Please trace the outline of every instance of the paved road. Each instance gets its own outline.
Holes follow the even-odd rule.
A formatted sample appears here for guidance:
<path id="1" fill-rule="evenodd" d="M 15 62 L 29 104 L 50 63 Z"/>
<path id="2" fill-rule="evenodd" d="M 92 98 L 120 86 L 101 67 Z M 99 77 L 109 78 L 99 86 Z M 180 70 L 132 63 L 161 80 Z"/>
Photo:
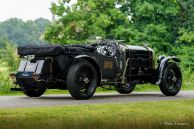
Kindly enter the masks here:
<path id="1" fill-rule="evenodd" d="M 75 100 L 69 95 L 44 95 L 39 98 L 31 98 L 24 96 L 1 96 L 0 99 L 0 108 L 13 108 L 18 107 L 16 108 L 29 107 L 33 107 L 48 106 L 65 105 L 69 105 L 88 104 L 97 104 L 102 103 L 100 104 L 107 103 L 117 103 L 136 102 L 152 101 L 169 100 L 181 100 L 194 99 L 194 91 L 181 91 L 177 96 L 171 97 L 167 97 L 161 94 L 163 93 L 159 92 L 135 92 L 128 95 L 121 95 L 117 93 L 111 93 L 99 94 L 95 94 L 91 99 L 87 100 Z"/>

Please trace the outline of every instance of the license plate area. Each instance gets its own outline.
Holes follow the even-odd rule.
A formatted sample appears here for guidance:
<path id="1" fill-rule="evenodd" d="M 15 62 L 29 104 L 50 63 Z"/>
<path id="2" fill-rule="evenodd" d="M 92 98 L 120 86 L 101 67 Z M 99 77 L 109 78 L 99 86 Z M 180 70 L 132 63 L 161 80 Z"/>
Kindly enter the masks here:
<path id="1" fill-rule="evenodd" d="M 31 77 L 31 74 L 27 72 L 23 72 L 25 73 L 21 73 L 21 76 L 26 77 Z"/>
<path id="2" fill-rule="evenodd" d="M 27 61 L 26 68 L 25 67 L 25 72 L 35 72 L 38 64 L 38 61 L 35 62 L 37 63 L 32 63 L 29 61 Z"/>
<path id="3" fill-rule="evenodd" d="M 42 67 L 43 69 L 44 63 L 46 61 L 42 60 L 38 60 L 35 62 L 31 62 L 28 60 L 21 60 L 18 70 L 18 72 L 23 72 L 22 76 L 30 76 L 26 74 L 29 72 L 36 73 L 36 74 L 40 74 L 42 71 Z"/>

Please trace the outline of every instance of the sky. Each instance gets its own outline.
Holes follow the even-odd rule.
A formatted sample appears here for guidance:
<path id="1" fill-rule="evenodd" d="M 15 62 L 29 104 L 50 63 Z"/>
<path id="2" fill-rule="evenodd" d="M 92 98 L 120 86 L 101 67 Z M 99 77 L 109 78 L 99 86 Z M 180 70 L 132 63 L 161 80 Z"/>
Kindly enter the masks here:
<path id="1" fill-rule="evenodd" d="M 52 15 L 49 9 L 51 6 L 51 1 L 58 1 L 56 0 L 0 0 L 0 22 L 3 21 L 7 20 L 14 17 L 22 19 L 25 21 L 28 20 L 34 20 L 41 17 L 44 18 L 51 20 L 52 19 Z M 71 0 L 74 1 L 76 0 Z"/>

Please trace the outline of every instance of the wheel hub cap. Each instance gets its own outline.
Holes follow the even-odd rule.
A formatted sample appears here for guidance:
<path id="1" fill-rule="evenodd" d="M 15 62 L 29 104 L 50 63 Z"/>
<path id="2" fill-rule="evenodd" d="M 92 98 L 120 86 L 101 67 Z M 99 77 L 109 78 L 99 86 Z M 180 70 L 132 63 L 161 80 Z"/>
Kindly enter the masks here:
<path id="1" fill-rule="evenodd" d="M 176 77 L 173 77 L 172 80 L 174 83 L 178 80 L 177 79 Z"/>
<path id="2" fill-rule="evenodd" d="M 88 84 L 89 83 L 89 79 L 88 78 L 84 78 L 83 80 L 85 84 Z"/>

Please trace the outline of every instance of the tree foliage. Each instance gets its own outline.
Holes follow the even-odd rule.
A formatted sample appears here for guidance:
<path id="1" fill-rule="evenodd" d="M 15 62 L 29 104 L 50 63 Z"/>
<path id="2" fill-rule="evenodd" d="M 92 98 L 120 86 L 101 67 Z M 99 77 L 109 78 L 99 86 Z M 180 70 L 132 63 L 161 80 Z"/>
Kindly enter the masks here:
<path id="1" fill-rule="evenodd" d="M 4 45 L 3 44 L 3 40 L 6 39 L 11 40 L 9 41 L 18 45 L 31 44 L 42 44 L 46 43 L 46 42 L 40 39 L 44 32 L 46 27 L 51 23 L 48 20 L 41 18 L 34 21 L 27 21 L 25 22 L 20 19 L 13 18 L 6 21 L 0 23 L 0 46 Z"/>
<path id="2" fill-rule="evenodd" d="M 164 53 L 178 55 L 182 55 L 186 50 L 190 51 L 189 47 L 193 47 L 194 41 L 194 0 L 154 0 L 156 1 L 150 0 L 78 0 L 77 3 L 70 6 L 70 0 L 61 0 L 52 6 L 51 11 L 58 17 L 58 21 L 52 24 L 47 30 L 45 34 L 45 39 L 53 43 L 69 44 L 76 43 L 82 43 L 91 37 L 98 36 L 105 38 L 112 38 L 126 40 L 127 43 L 132 44 L 136 44 L 141 45 L 144 43 L 148 43 L 150 47 L 154 48 L 157 54 L 160 53 Z"/>
<path id="3" fill-rule="evenodd" d="M 0 64 L 3 63 L 5 63 L 11 71 L 12 70 L 16 70 L 18 66 L 19 62 L 19 58 L 17 55 L 16 48 L 18 45 L 31 44 L 43 44 L 47 43 L 47 42 L 39 38 L 44 34 L 45 29 L 50 23 L 48 20 L 44 19 L 41 18 L 34 21 L 29 21 L 25 22 L 19 19 L 14 18 L 0 23 Z"/>
<path id="4" fill-rule="evenodd" d="M 3 62 L 6 63 L 6 67 L 7 65 L 9 69 L 12 70 L 16 70 L 18 66 L 19 62 L 19 56 L 17 54 L 16 49 L 16 45 L 12 43 L 7 39 L 4 39 L 0 41 L 3 45 L 0 50 L 0 66 L 2 62 L 3 64 Z"/>
<path id="5" fill-rule="evenodd" d="M 64 0 L 57 3 L 59 4 L 54 4 L 52 8 L 52 12 L 58 16 L 59 20 L 51 26 L 50 27 L 46 33 L 45 36 L 46 39 L 54 43 L 62 43 L 66 44 L 73 43 L 79 43 L 83 41 L 84 41 L 90 37 L 96 36 L 100 36 L 105 38 L 115 36 L 120 36 L 125 32 L 126 32 L 129 25 L 128 15 L 124 13 L 117 7 L 115 6 L 118 5 L 123 4 L 125 0 L 116 1 L 114 0 L 78 0 L 77 4 L 74 5 L 70 7 L 68 5 L 69 0 Z"/>

